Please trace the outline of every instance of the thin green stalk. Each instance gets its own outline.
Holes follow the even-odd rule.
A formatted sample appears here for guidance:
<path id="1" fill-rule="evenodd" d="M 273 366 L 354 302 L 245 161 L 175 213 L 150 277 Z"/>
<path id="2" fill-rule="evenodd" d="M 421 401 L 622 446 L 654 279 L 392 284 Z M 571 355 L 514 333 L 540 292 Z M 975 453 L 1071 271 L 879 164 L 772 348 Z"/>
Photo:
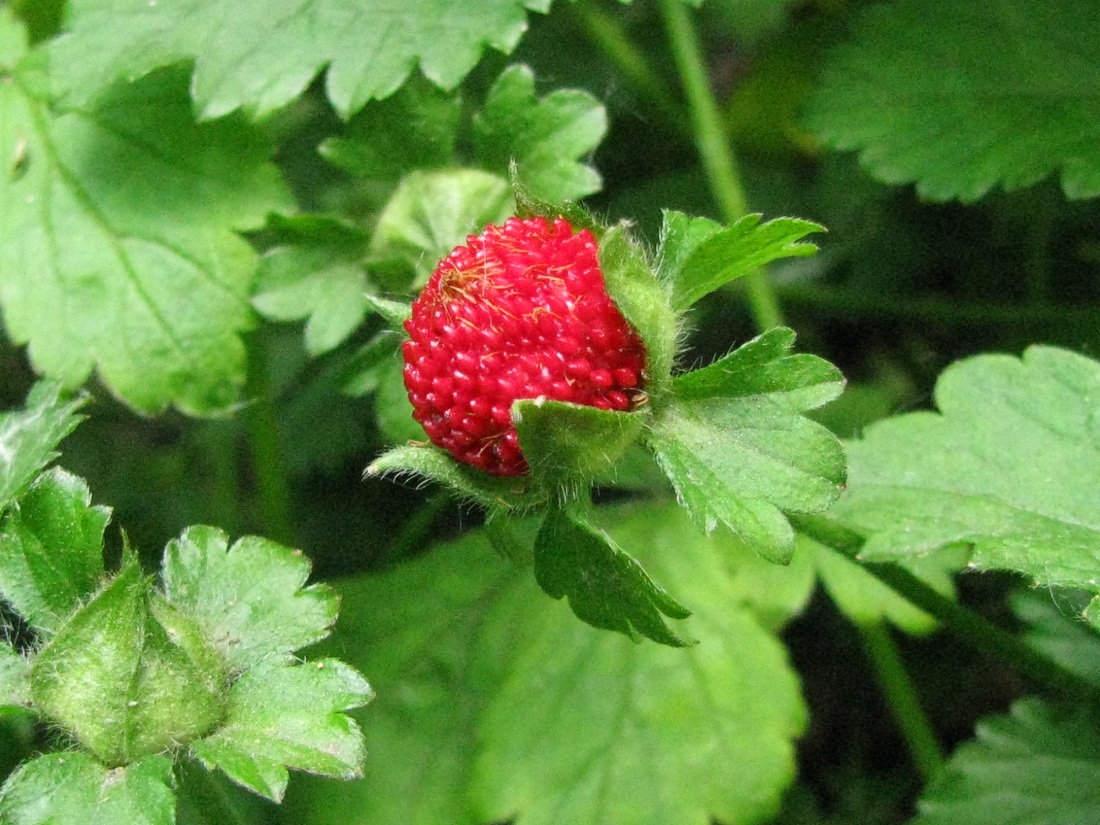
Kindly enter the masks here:
<path id="1" fill-rule="evenodd" d="M 243 417 L 256 482 L 259 514 L 265 535 L 292 546 L 297 545 L 292 510 L 292 498 L 285 459 L 280 442 L 272 389 L 262 347 L 256 346 L 251 354 L 248 394 L 251 402 L 245 410 Z"/>
<path id="2" fill-rule="evenodd" d="M 943 765 L 944 758 L 931 724 L 923 710 L 889 628 L 883 622 L 857 626 L 888 703 L 905 740 L 914 763 L 926 783 L 939 773 Z"/>
<path id="3" fill-rule="evenodd" d="M 707 78 L 706 68 L 694 27 L 682 0 L 661 0 L 661 7 L 673 54 L 691 113 L 696 143 L 712 192 L 726 221 L 731 223 L 741 218 L 749 211 L 731 141 Z M 774 292 L 762 271 L 757 270 L 744 278 L 756 326 L 762 331 L 783 324 L 782 315 Z"/>
<path id="4" fill-rule="evenodd" d="M 862 567 L 904 598 L 934 617 L 949 631 L 979 651 L 1001 659 L 1038 684 L 1058 693 L 1100 705 L 1100 687 L 1069 669 L 998 626 L 940 593 L 903 567 L 894 564 L 869 562 L 856 558 L 864 542 L 862 536 L 825 518 L 792 514 L 791 519 L 799 532 L 858 561 Z"/>
<path id="5" fill-rule="evenodd" d="M 580 28 L 614 66 L 619 76 L 653 107 L 654 112 L 670 126 L 690 137 L 690 133 L 685 124 L 681 106 L 658 74 L 652 69 L 650 60 L 634 43 L 625 31 L 617 16 L 609 14 L 597 7 L 594 3 L 581 1 L 564 5 L 579 20 Z"/>

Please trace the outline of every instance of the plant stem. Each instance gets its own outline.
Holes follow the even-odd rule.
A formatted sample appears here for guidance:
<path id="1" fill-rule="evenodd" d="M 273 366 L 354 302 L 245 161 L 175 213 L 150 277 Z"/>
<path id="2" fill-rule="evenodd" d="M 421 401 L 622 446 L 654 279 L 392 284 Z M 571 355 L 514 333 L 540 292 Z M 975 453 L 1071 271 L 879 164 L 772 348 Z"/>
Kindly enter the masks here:
<path id="1" fill-rule="evenodd" d="M 259 514 L 264 534 L 277 541 L 296 546 L 294 523 L 292 516 L 292 497 L 287 475 L 285 458 L 281 447 L 270 381 L 262 341 L 251 352 L 248 387 L 248 393 L 251 403 L 244 412 L 243 418 L 257 487 Z"/>
<path id="2" fill-rule="evenodd" d="M 890 630 L 883 622 L 858 626 L 869 657 L 874 667 L 886 698 L 906 742 L 915 765 L 926 783 L 939 773 L 944 759 L 931 724 L 920 705 L 919 699 L 908 675 Z"/>
<path id="3" fill-rule="evenodd" d="M 415 555 L 420 548 L 428 541 L 433 527 L 441 515 L 454 501 L 449 493 L 438 492 L 429 496 L 424 502 L 405 522 L 400 532 L 381 557 L 380 562 L 384 564 L 409 558 Z"/>
<path id="4" fill-rule="evenodd" d="M 650 60 L 633 42 L 625 31 L 617 16 L 606 13 L 591 2 L 572 2 L 564 6 L 579 19 L 581 29 L 613 65 L 620 76 L 643 98 L 647 100 L 655 112 L 668 125 L 690 137 L 690 131 L 685 124 L 681 106 L 658 74 L 652 69 Z"/>
<path id="5" fill-rule="evenodd" d="M 1079 675 L 983 617 L 941 594 L 905 568 L 891 563 L 868 562 L 857 557 L 864 543 L 862 536 L 826 518 L 792 514 L 791 521 L 799 532 L 854 559 L 866 570 L 904 598 L 931 615 L 964 642 L 989 655 L 1000 658 L 1037 683 L 1053 691 L 1090 703 L 1100 704 L 1100 686 Z"/>
<path id="6" fill-rule="evenodd" d="M 711 190 L 726 221 L 733 223 L 748 213 L 748 207 L 731 141 L 707 78 L 706 69 L 695 30 L 682 0 L 661 0 L 661 7 L 673 54 L 691 113 L 696 143 Z M 763 331 L 783 323 L 776 296 L 763 271 L 758 270 L 743 276 L 757 329 Z"/>

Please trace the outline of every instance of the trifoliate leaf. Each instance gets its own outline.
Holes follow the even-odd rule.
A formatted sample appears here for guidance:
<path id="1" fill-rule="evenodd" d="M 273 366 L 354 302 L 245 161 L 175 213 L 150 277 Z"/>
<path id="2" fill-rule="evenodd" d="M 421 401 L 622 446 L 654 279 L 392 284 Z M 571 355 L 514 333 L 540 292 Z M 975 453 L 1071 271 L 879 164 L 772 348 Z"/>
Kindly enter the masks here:
<path id="1" fill-rule="evenodd" d="M 583 625 L 562 605 L 539 593 L 528 571 L 514 567 L 494 550 L 484 531 L 477 531 L 384 574 L 344 581 L 344 613 L 332 643 L 370 673 L 378 692 L 365 733 L 372 761 L 364 779 L 352 784 L 300 782 L 286 800 L 291 818 L 316 825 L 481 825 L 486 822 L 687 825 L 710 821 L 759 823 L 775 811 L 781 791 L 794 774 L 792 741 L 806 722 L 796 680 L 779 642 L 758 624 L 742 596 L 766 597 L 726 553 L 743 554 L 724 532 L 704 537 L 674 504 L 611 508 L 599 522 L 622 547 L 639 551 L 643 564 L 697 610 L 685 626 L 701 643 L 687 650 L 640 643 Z"/>
<path id="2" fill-rule="evenodd" d="M 29 661 L 22 656 L 7 643 L 0 643 L 0 711 L 6 708 L 26 705 L 29 701 Z"/>
<path id="3" fill-rule="evenodd" d="M 20 175 L 0 174 L 0 301 L 8 334 L 18 343 L 28 343 L 31 361 L 39 371 L 75 386 L 95 370 L 117 395 L 141 411 L 158 411 L 170 403 L 195 414 L 222 411 L 235 402 L 244 377 L 244 348 L 239 336 L 250 323 L 249 286 L 256 263 L 254 251 L 233 230 L 260 226 L 267 211 L 288 205 L 288 196 L 259 133 L 232 119 L 195 126 L 186 97 L 186 88 L 178 73 L 160 73 L 137 83 L 119 85 L 90 108 L 51 109 L 38 95 L 36 54 L 31 54 L 0 90 L 0 158 L 23 152 L 26 161 Z"/>
<path id="4" fill-rule="evenodd" d="M 514 65 L 504 71 L 490 90 L 484 106 L 474 120 L 474 138 L 477 157 L 486 169 L 505 173 L 514 160 L 516 173 L 535 194 L 550 201 L 577 200 L 600 190 L 601 178 L 593 168 L 575 160 L 589 154 L 596 148 L 608 128 L 605 108 L 587 92 L 577 89 L 562 89 L 554 91 L 540 99 L 536 98 L 534 74 L 527 66 Z"/>
<path id="5" fill-rule="evenodd" d="M 374 696 L 366 680 L 352 668 L 337 660 L 326 659 L 295 664 L 268 660 L 250 669 L 234 684 L 229 697 L 229 707 L 223 723 L 213 735 L 192 744 L 192 750 L 206 765 L 220 768 L 234 781 L 276 802 L 281 801 L 288 779 L 287 767 L 348 780 L 360 776 L 365 755 L 363 739 L 355 722 L 344 712 L 364 705 Z"/>
<path id="6" fill-rule="evenodd" d="M 655 415 L 648 441 L 686 509 L 709 531 L 722 522 L 769 560 L 788 562 L 794 549 L 794 533 L 782 511 L 813 512 L 827 508 L 840 493 L 845 477 L 845 457 L 839 442 L 827 429 L 801 416 L 799 411 L 822 404 L 839 394 L 844 382 L 834 367 L 812 356 L 788 355 L 794 339 L 792 331 L 778 327 L 749 342 L 711 366 L 673 380 L 673 395 Z"/>
<path id="7" fill-rule="evenodd" d="M 623 550 L 606 534 L 562 508 L 554 507 L 547 513 L 534 545 L 534 569 L 536 580 L 546 593 L 557 600 L 567 596 L 569 605 L 578 618 L 597 628 L 618 631 L 637 641 L 643 636 L 666 645 L 681 647 L 689 644 L 666 625 L 661 615 L 679 619 L 687 618 L 691 613 L 652 581 L 638 562 Z"/>
<path id="8" fill-rule="evenodd" d="M 1100 47 L 1100 32 L 1091 5 L 1057 0 L 1002 0 L 993 4 L 977 4 L 963 0 L 901 0 L 868 8 L 860 19 L 851 42 L 835 50 L 828 61 L 809 113 L 809 125 L 835 148 L 859 150 L 862 163 L 878 179 L 892 183 L 916 182 L 919 194 L 930 199 L 974 201 L 997 185 L 1016 190 L 1058 173 L 1067 197 L 1084 198 L 1100 195 L 1100 159 L 1095 148 L 1100 141 L 1100 71 L 1094 58 Z"/>
<path id="9" fill-rule="evenodd" d="M 130 558 L 113 581 L 79 610 L 34 657 L 31 675 L 31 697 L 36 708 L 61 725 L 107 765 L 121 765 L 208 733 L 222 719 L 225 672 L 220 658 L 193 621 L 164 604 L 148 605 L 148 587 L 135 559 Z"/>
<path id="10" fill-rule="evenodd" d="M 1004 569 L 1019 572 L 1044 585 L 1065 585 L 1100 592 L 1100 434 L 1095 402 L 1100 395 L 1100 363 L 1055 347 L 1030 347 L 1021 359 L 1005 355 L 983 355 L 957 362 L 941 374 L 934 393 L 938 412 L 916 412 L 871 425 L 862 440 L 849 443 L 850 473 L 848 491 L 831 513 L 868 536 L 861 555 L 868 558 L 906 558 L 954 543 L 972 544 L 971 565 L 981 569 Z"/>
<path id="11" fill-rule="evenodd" d="M 60 386 L 57 382 L 43 381 L 35 385 L 28 395 L 24 410 L 0 413 L 0 511 L 4 510 L 57 454 L 55 448 L 64 437 L 74 430 L 82 418 L 76 413 L 84 403 L 84 398 L 66 401 L 60 400 Z"/>
<path id="12" fill-rule="evenodd" d="M 662 237 L 660 275 L 671 287 L 673 307 L 678 310 L 687 309 L 704 296 L 770 262 L 781 258 L 810 256 L 818 250 L 814 244 L 798 241 L 809 234 L 824 231 L 824 227 L 809 221 L 793 218 L 776 218 L 761 224 L 759 214 L 746 215 L 728 228 L 714 232 L 710 221 L 686 220 L 678 213 L 666 211 Z"/>
<path id="13" fill-rule="evenodd" d="M 30 625 L 48 631 L 56 631 L 77 607 L 97 589 L 104 571 L 103 560 L 104 531 L 110 519 L 110 509 L 91 505 L 91 494 L 83 480 L 55 467 L 42 474 L 22 497 L 0 520 L 0 592 Z"/>
<path id="14" fill-rule="evenodd" d="M 227 535 L 214 527 L 192 526 L 166 546 L 162 574 L 165 595 L 170 603 L 199 622 L 233 669 L 243 670 L 272 658 L 282 661 L 291 653 L 328 635 L 337 615 L 338 600 L 334 592 L 324 584 L 303 587 L 310 571 L 310 563 L 300 552 L 256 536 L 245 536 L 229 546 Z"/>
<path id="15" fill-rule="evenodd" d="M 261 116 L 297 98 L 326 64 L 325 89 L 338 112 L 346 117 L 372 99 L 384 98 L 399 88 L 416 65 L 427 79 L 445 89 L 454 88 L 475 65 L 486 45 L 507 53 L 515 47 L 526 28 L 526 9 L 546 11 L 550 0 L 484 0 L 456 5 L 446 0 L 409 0 L 398 5 L 380 0 L 188 0 L 150 5 L 146 0 L 98 0 L 76 4 L 67 16 L 68 30 L 50 49 L 50 59 L 58 69 L 54 85 L 76 100 L 87 100 L 116 78 L 132 78 L 177 61 L 194 60 L 193 96 L 203 116 L 210 119 L 245 106 Z"/>
<path id="16" fill-rule="evenodd" d="M 602 410 L 591 406 L 551 401 L 541 398 L 533 400 L 518 400 L 513 405 L 512 414 L 524 455 L 529 465 L 532 478 L 549 490 L 577 488 L 590 482 L 598 474 L 611 472 L 626 449 L 638 439 L 643 426 L 642 414 Z"/>
<path id="17" fill-rule="evenodd" d="M 84 825 L 174 825 L 176 802 L 173 787 L 171 759 L 165 756 L 151 756 L 124 767 L 108 768 L 83 752 L 64 752 L 40 756 L 26 763 L 8 778 L 0 792 L 0 820 L 7 825 L 51 825 L 63 823 L 80 823 Z"/>
<path id="18" fill-rule="evenodd" d="M 305 328 L 305 347 L 310 355 L 320 355 L 338 346 L 361 324 L 369 306 L 366 296 L 367 278 L 360 256 L 327 246 L 284 246 L 270 250 L 261 261 L 252 304 L 260 313 L 273 320 L 288 321 L 308 318 Z"/>
<path id="19" fill-rule="evenodd" d="M 992 825 L 997 822 L 1018 825 L 1074 825 L 1093 821 L 1100 806 L 1100 720 L 1092 709 L 1080 708 L 1072 712 L 1061 712 L 1034 698 L 1015 703 L 1010 715 L 989 718 L 978 724 L 976 741 L 961 746 L 948 763 L 945 771 L 931 783 L 918 803 L 918 814 L 912 825 Z"/>
<path id="20" fill-rule="evenodd" d="M 487 223 L 501 223 L 513 210 L 512 195 L 507 183 L 500 177 L 473 169 L 459 169 L 435 172 L 413 172 L 404 179 L 379 217 L 370 249 L 373 256 L 382 260 L 400 259 L 415 276 L 413 285 L 423 285 L 440 260 L 465 241 L 468 235 L 479 233 Z"/>

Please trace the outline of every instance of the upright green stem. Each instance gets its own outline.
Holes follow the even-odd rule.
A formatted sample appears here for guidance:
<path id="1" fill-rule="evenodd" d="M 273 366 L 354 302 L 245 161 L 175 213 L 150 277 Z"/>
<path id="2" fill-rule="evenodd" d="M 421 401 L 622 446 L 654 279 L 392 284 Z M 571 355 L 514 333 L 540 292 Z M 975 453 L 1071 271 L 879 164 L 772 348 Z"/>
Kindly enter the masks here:
<path id="1" fill-rule="evenodd" d="M 565 4 L 566 8 L 579 19 L 581 29 L 613 65 L 620 76 L 642 97 L 647 100 L 657 114 L 670 126 L 691 136 L 684 120 L 681 106 L 661 78 L 652 68 L 650 60 L 633 42 L 624 30 L 618 17 L 603 11 L 592 2 L 586 2 L 582 1 Z"/>
<path id="2" fill-rule="evenodd" d="M 936 618 L 946 629 L 981 652 L 1002 659 L 1039 684 L 1058 693 L 1095 704 L 1100 704 L 1100 687 L 1037 650 L 1014 635 L 998 627 L 986 619 L 943 595 L 903 567 L 888 563 L 873 563 L 856 559 L 862 567 L 907 600 Z M 791 519 L 799 532 L 854 559 L 863 545 L 863 538 L 853 531 L 822 517 L 792 515 Z"/>
<path id="3" fill-rule="evenodd" d="M 264 534 L 276 540 L 293 546 L 297 545 L 291 503 L 292 499 L 285 459 L 280 442 L 272 389 L 262 346 L 256 346 L 251 354 L 248 394 L 251 401 L 243 415 L 257 488 L 259 512 Z"/>
<path id="4" fill-rule="evenodd" d="M 732 223 L 747 214 L 748 207 L 731 142 L 709 83 L 698 39 L 687 10 L 681 0 L 660 0 L 673 54 L 692 116 L 696 144 L 713 194 L 725 219 Z M 774 293 L 763 272 L 758 270 L 744 277 L 756 326 L 762 331 L 782 324 L 782 316 Z"/>
<path id="5" fill-rule="evenodd" d="M 875 623 L 867 625 L 859 625 L 859 630 L 869 657 L 874 667 L 886 698 L 906 742 L 915 765 L 926 783 L 932 779 L 942 768 L 944 758 L 933 729 L 921 705 L 889 629 L 884 623 Z"/>

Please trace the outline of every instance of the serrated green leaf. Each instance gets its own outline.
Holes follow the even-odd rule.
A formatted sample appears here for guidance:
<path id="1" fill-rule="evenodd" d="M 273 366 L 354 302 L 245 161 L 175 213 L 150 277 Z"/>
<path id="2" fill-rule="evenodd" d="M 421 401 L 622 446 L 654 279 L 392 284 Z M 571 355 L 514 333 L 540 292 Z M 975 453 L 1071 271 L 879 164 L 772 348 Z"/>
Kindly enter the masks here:
<path id="1" fill-rule="evenodd" d="M 362 736 L 355 722 L 344 712 L 367 704 L 374 695 L 366 680 L 352 668 L 336 659 L 326 659 L 298 664 L 265 661 L 246 672 L 232 687 L 225 721 L 214 734 L 192 744 L 192 752 L 207 765 L 220 768 L 234 781 L 276 802 L 281 801 L 288 779 L 287 767 L 344 779 L 360 777 L 365 754 Z"/>
<path id="2" fill-rule="evenodd" d="M 35 54 L 30 55 L 10 81 L 0 85 L 0 157 L 26 156 L 22 175 L 0 174 L 0 301 L 8 334 L 18 343 L 28 343 L 31 361 L 39 371 L 75 386 L 95 369 L 116 394 L 138 409 L 153 412 L 171 403 L 192 414 L 222 411 L 235 402 L 244 377 L 244 348 L 239 336 L 251 324 L 248 291 L 257 260 L 251 248 L 234 230 L 259 227 L 268 211 L 289 205 L 289 198 L 260 133 L 233 119 L 195 126 L 179 73 L 160 73 L 137 83 L 119 85 L 90 108 L 53 110 L 38 97 Z"/>
<path id="3" fill-rule="evenodd" d="M 443 92 L 416 74 L 395 93 L 383 100 L 370 103 L 349 122 L 341 137 L 328 138 L 318 147 L 321 155 L 361 181 L 387 187 L 396 185 L 402 176 L 415 169 L 427 169 L 441 167 L 451 163 L 462 109 L 458 96 Z"/>
<path id="4" fill-rule="evenodd" d="M 642 414 L 600 410 L 590 406 L 536 399 L 515 401 L 512 414 L 522 450 L 530 468 L 531 477 L 548 490 L 572 489 L 588 484 L 598 474 L 612 472 L 623 452 L 639 438 L 644 423 Z"/>
<path id="5" fill-rule="evenodd" d="M 1100 718 L 1088 707 L 1069 712 L 1058 711 L 1035 698 L 1017 702 L 1009 715 L 989 718 L 978 724 L 977 741 L 959 747 L 942 774 L 923 793 L 913 825 L 988 825 L 1011 822 L 1015 825 L 1074 825 L 1093 821 L 1100 806 Z"/>
<path id="6" fill-rule="evenodd" d="M 1100 71 L 1094 58 L 1100 47 L 1100 36 L 1090 4 L 1043 0 L 1003 0 L 994 4 L 976 4 L 962 0 L 902 0 L 869 8 L 859 20 L 851 42 L 835 50 L 827 62 L 809 112 L 809 125 L 837 149 L 859 150 L 862 164 L 879 179 L 891 183 L 916 182 L 918 192 L 927 199 L 976 201 L 996 185 L 1016 190 L 1054 174 L 1060 174 L 1063 190 L 1071 199 L 1100 195 L 1100 163 L 1095 148 L 1100 139 Z"/>
<path id="7" fill-rule="evenodd" d="M 165 606 L 149 611 L 147 584 L 135 560 L 130 558 L 116 578 L 73 616 L 36 655 L 31 670 L 31 695 L 35 706 L 66 729 L 107 765 L 121 765 L 205 734 L 218 723 L 223 713 L 224 665 L 193 622 Z"/>
<path id="8" fill-rule="evenodd" d="M 675 650 L 653 644 L 634 644 L 620 635 L 590 628 L 538 591 L 528 570 L 516 568 L 494 550 L 484 531 L 476 531 L 386 573 L 343 581 L 343 615 L 332 644 L 370 674 L 378 693 L 365 728 L 371 764 L 363 780 L 352 783 L 301 782 L 286 799 L 288 818 L 317 825 L 479 825 L 492 821 L 654 825 L 766 821 L 794 772 L 793 739 L 806 723 L 796 679 L 776 638 L 760 628 L 744 598 L 769 599 L 748 571 L 732 572 L 743 560 L 753 572 L 759 565 L 723 533 L 703 537 L 675 504 L 650 504 L 599 511 L 602 525 L 621 546 L 640 551 L 643 564 L 697 610 L 687 628 L 702 639 L 697 647 Z M 808 591 L 808 580 L 801 578 L 799 603 Z M 787 593 L 781 603 L 798 609 Z M 789 572 L 769 565 L 769 574 Z"/>
<path id="9" fill-rule="evenodd" d="M 164 756 L 151 756 L 122 768 L 106 768 L 84 752 L 68 752 L 42 755 L 26 763 L 10 776 L 0 791 L 0 820 L 7 825 L 59 825 L 71 823 L 86 825 L 174 825 L 176 801 L 173 786 L 171 759 Z"/>
<path id="10" fill-rule="evenodd" d="M 721 397 L 742 397 L 750 395 L 768 395 L 785 404 L 793 411 L 815 409 L 840 396 L 845 384 L 843 376 L 835 366 L 821 358 L 810 354 L 791 354 L 796 334 L 788 328 L 778 327 L 769 330 L 709 365 L 678 376 L 674 381 L 675 395 L 681 399 L 697 399 Z"/>
<path id="11" fill-rule="evenodd" d="M 23 706 L 29 703 L 29 676 L 30 662 L 7 643 L 0 643 L 0 711 L 6 708 Z"/>
<path id="12" fill-rule="evenodd" d="M 384 260 L 401 259 L 415 275 L 414 286 L 423 285 L 440 260 L 465 241 L 467 235 L 479 233 L 488 223 L 500 223 L 513 212 L 511 190 L 502 178 L 474 169 L 457 169 L 437 172 L 414 172 L 406 176 L 380 215 L 371 244 L 371 255 Z"/>
<path id="13" fill-rule="evenodd" d="M 10 505 L 39 472 L 57 455 L 56 447 L 65 436 L 72 432 L 82 419 L 77 413 L 86 400 L 82 397 L 62 402 L 60 384 L 53 381 L 39 381 L 28 394 L 24 410 L 0 413 L 0 512 Z"/>
<path id="14" fill-rule="evenodd" d="M 55 632 L 77 607 L 95 591 L 103 574 L 103 537 L 111 515 L 108 508 L 91 505 L 91 493 L 83 480 L 57 467 L 40 475 L 33 485 L 0 520 L 0 593 L 33 627 Z"/>
<path id="15" fill-rule="evenodd" d="M 337 616 L 338 598 L 326 584 L 303 587 L 311 569 L 308 559 L 300 552 L 256 536 L 244 536 L 230 547 L 226 533 L 208 526 L 192 526 L 167 545 L 163 561 L 162 578 L 167 601 L 199 622 L 232 668 L 242 671 L 272 657 L 281 661 L 293 652 L 327 636 Z"/>
<path id="16" fill-rule="evenodd" d="M 668 234 L 676 231 L 678 237 L 672 253 L 663 261 L 662 276 L 671 287 L 673 307 L 684 311 L 706 295 L 772 261 L 787 257 L 801 257 L 814 254 L 818 249 L 814 244 L 798 241 L 809 234 L 824 231 L 824 227 L 809 221 L 793 218 L 776 218 L 760 224 L 761 214 L 745 215 L 730 227 L 711 234 L 709 226 L 676 220 L 670 225 L 666 223 L 665 246 L 673 243 Z M 682 262 L 677 262 L 687 248 L 691 249 Z"/>
<path id="17" fill-rule="evenodd" d="M 389 475 L 399 479 L 405 477 L 443 484 L 462 498 L 481 505 L 492 511 L 525 510 L 547 502 L 546 492 L 522 476 L 513 478 L 495 477 L 457 462 L 445 451 L 434 446 L 408 445 L 392 448 L 374 460 L 367 468 L 367 474 L 375 476 Z"/>
<path id="18" fill-rule="evenodd" d="M 616 545 L 610 536 L 556 506 L 547 513 L 534 545 L 534 569 L 536 580 L 546 593 L 557 600 L 568 596 L 568 603 L 576 616 L 594 627 L 620 632 L 635 640 L 645 636 L 657 642 L 675 647 L 683 647 L 690 644 L 667 626 L 661 615 L 677 619 L 687 618 L 691 613 L 651 580 L 638 562 Z"/>
<path id="19" fill-rule="evenodd" d="M 644 388 L 651 396 L 658 397 L 666 391 L 675 355 L 678 326 L 678 317 L 669 307 L 667 297 L 640 249 L 629 237 L 625 225 L 621 224 L 606 231 L 599 241 L 599 261 L 608 292 L 623 315 L 641 336 L 646 348 L 646 383 Z"/>
<path id="20" fill-rule="evenodd" d="M 560 89 L 536 99 L 534 73 L 525 65 L 512 65 L 501 74 L 490 90 L 484 106 L 474 121 L 474 140 L 477 157 L 485 168 L 504 173 L 514 161 L 516 173 L 535 194 L 550 201 L 577 200 L 598 191 L 602 185 L 600 175 L 589 166 L 576 160 L 589 154 L 596 148 L 607 129 L 607 116 L 604 107 L 587 92 L 576 89 Z"/>
<path id="21" fill-rule="evenodd" d="M 786 563 L 794 551 L 794 533 L 782 511 L 813 512 L 827 508 L 840 493 L 845 477 L 845 456 L 838 440 L 823 427 L 801 416 L 798 411 L 823 403 L 840 393 L 844 382 L 832 366 L 812 356 L 789 356 L 794 334 L 779 327 L 751 341 L 708 368 L 678 377 L 673 383 L 674 394 L 655 415 L 648 442 L 687 510 L 709 531 L 720 521 L 768 559 Z M 679 397 L 679 387 L 685 387 L 684 397 Z"/>
<path id="22" fill-rule="evenodd" d="M 398 6 L 383 0 L 244 0 L 182 0 L 150 6 L 146 0 L 98 0 L 77 4 L 67 16 L 67 30 L 50 49 L 50 60 L 57 68 L 55 90 L 79 101 L 89 99 L 115 79 L 136 77 L 177 61 L 194 60 L 193 96 L 204 118 L 214 118 L 244 106 L 263 116 L 298 97 L 324 65 L 329 67 L 324 81 L 329 98 L 341 116 L 348 116 L 369 100 L 387 97 L 405 82 L 415 64 L 427 79 L 445 89 L 454 88 L 476 64 L 485 45 L 506 53 L 513 49 L 526 29 L 526 10 L 547 11 L 549 0 L 482 0 L 457 6 L 447 0 L 410 0 Z"/>
<path id="23" fill-rule="evenodd" d="M 1100 593 L 1100 435 L 1095 399 L 1100 396 L 1100 363 L 1064 350 L 1038 346 L 1029 348 L 1020 359 L 1005 355 L 983 355 L 957 362 L 942 373 L 934 394 L 939 413 L 916 412 L 871 425 L 863 439 L 847 444 L 851 465 L 848 491 L 832 513 L 868 536 L 861 555 L 873 559 L 912 557 L 951 543 L 972 544 L 971 566 L 981 569 L 1006 569 L 1020 572 L 1043 584 L 1074 586 Z"/>
<path id="24" fill-rule="evenodd" d="M 251 303 L 261 313 L 271 319 L 285 321 L 308 319 L 305 328 L 305 345 L 308 353 L 315 356 L 330 351 L 348 338 L 361 323 L 370 306 L 366 297 L 367 281 L 361 253 L 326 245 L 311 246 L 284 246 L 275 248 L 266 253 L 261 261 Z"/>
<path id="25" fill-rule="evenodd" d="M 656 256 L 656 273 L 663 282 L 672 283 L 676 278 L 693 251 L 702 243 L 722 231 L 723 227 L 719 222 L 703 217 L 692 217 L 676 210 L 662 210 L 662 223 L 658 248 Z"/>

